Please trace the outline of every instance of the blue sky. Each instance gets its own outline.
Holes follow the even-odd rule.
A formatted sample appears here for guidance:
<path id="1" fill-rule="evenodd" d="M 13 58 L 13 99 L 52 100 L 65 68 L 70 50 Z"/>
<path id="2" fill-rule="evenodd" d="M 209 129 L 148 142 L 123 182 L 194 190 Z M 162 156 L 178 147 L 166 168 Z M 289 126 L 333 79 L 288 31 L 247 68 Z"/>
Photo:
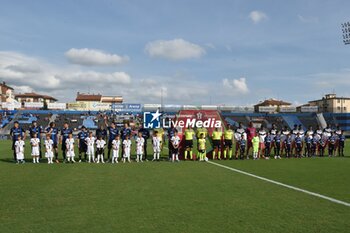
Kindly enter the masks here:
<path id="1" fill-rule="evenodd" d="M 341 23 L 349 20 L 350 1 L 219 1 L 168 1 L 164 0 L 144 1 L 63 1 L 10 1 L 2 0 L 0 11 L 0 78 L 15 87 L 18 92 L 33 91 L 50 94 L 62 101 L 73 101 L 77 91 L 98 93 L 112 95 L 123 95 L 126 102 L 145 103 L 160 103 L 160 89 L 163 89 L 165 104 L 211 104 L 248 105 L 270 97 L 286 100 L 296 104 L 300 104 L 312 99 L 320 98 L 323 94 L 334 91 L 339 95 L 350 96 L 350 66 L 349 62 L 350 48 L 342 44 Z"/>

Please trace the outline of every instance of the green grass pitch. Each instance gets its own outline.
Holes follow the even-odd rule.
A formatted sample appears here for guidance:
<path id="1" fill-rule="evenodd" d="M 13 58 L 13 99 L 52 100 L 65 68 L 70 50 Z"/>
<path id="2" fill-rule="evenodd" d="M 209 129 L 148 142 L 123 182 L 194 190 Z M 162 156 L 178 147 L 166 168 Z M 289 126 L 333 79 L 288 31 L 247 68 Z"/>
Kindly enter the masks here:
<path id="1" fill-rule="evenodd" d="M 161 162 L 151 162 L 124 164 L 57 164 L 49 165 L 44 162 L 40 164 L 29 163 L 29 145 L 26 152 L 27 164 L 17 165 L 11 162 L 12 154 L 9 141 L 0 141 L 0 232 L 168 232 L 279 232 L 350 232 L 350 207 L 345 206 L 269 183 L 203 162 L 188 161 L 179 163 Z M 350 146 L 346 148 L 346 157 L 305 159 L 223 161 L 219 163 L 277 181 L 331 197 L 350 203 Z M 168 151 L 164 149 L 163 156 Z"/>

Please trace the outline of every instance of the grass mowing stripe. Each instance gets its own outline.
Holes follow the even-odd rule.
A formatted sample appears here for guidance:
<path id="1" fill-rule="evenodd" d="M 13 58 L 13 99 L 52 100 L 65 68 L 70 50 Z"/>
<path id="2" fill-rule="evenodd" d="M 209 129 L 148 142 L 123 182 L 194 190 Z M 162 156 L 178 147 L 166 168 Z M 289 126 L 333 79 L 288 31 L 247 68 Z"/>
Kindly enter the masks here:
<path id="1" fill-rule="evenodd" d="M 210 161 L 207 162 L 210 163 L 210 164 L 224 168 L 235 172 L 249 176 L 268 182 L 281 186 L 297 191 L 301 192 L 314 196 L 333 202 L 339 204 L 349 207 L 350 207 L 350 203 L 332 198 L 318 193 L 313 192 L 303 189 L 289 185 L 276 181 L 259 176 L 253 174 L 237 169 L 230 167 L 217 163 Z"/>

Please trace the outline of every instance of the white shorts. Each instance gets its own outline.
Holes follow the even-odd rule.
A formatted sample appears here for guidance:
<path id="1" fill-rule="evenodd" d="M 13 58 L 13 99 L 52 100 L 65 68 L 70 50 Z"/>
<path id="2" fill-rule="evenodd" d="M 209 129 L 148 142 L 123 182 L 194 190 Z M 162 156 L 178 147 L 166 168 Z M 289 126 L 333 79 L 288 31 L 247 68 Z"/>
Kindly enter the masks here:
<path id="1" fill-rule="evenodd" d="M 155 153 L 160 153 L 161 151 L 162 150 L 158 147 L 153 147 L 154 154 Z"/>
<path id="2" fill-rule="evenodd" d="M 49 151 L 45 153 L 45 157 L 48 158 L 53 158 L 53 152 L 51 151 Z"/>
<path id="3" fill-rule="evenodd" d="M 125 158 L 130 157 L 130 148 L 126 149 L 125 148 L 124 157 Z"/>
<path id="4" fill-rule="evenodd" d="M 17 160 L 23 160 L 24 158 L 24 153 L 23 152 L 20 152 L 16 153 L 16 156 Z"/>
<path id="5" fill-rule="evenodd" d="M 86 154 L 88 155 L 92 155 L 90 156 L 94 155 L 94 147 L 92 146 L 93 147 L 88 146 Z"/>
<path id="6" fill-rule="evenodd" d="M 137 155 L 142 155 L 143 153 L 143 148 L 141 147 L 139 148 L 137 148 Z"/>
<path id="7" fill-rule="evenodd" d="M 119 156 L 119 150 L 114 150 L 113 148 L 113 158 L 118 158 Z"/>
<path id="8" fill-rule="evenodd" d="M 31 155 L 34 156 L 39 156 L 40 155 L 39 148 L 40 147 L 32 147 L 32 151 Z"/>
<path id="9" fill-rule="evenodd" d="M 66 156 L 69 157 L 74 157 L 75 155 L 74 151 L 67 151 Z"/>

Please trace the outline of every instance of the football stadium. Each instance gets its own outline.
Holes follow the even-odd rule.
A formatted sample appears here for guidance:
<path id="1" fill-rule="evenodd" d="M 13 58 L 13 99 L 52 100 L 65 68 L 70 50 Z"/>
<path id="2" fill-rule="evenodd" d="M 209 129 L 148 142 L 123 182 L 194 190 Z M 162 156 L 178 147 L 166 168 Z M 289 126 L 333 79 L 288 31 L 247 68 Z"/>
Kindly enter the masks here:
<path id="1" fill-rule="evenodd" d="M 350 68 L 348 62 L 350 38 L 347 1 L 298 1 L 291 3 L 278 3 L 270 1 L 152 1 L 148 2 L 126 1 L 72 1 L 59 2 L 35 1 L 31 3 L 20 1 L 4 1 L 0 10 L 0 196 L 0 232 L 184 232 L 188 233 L 219 232 L 350 232 Z"/>

